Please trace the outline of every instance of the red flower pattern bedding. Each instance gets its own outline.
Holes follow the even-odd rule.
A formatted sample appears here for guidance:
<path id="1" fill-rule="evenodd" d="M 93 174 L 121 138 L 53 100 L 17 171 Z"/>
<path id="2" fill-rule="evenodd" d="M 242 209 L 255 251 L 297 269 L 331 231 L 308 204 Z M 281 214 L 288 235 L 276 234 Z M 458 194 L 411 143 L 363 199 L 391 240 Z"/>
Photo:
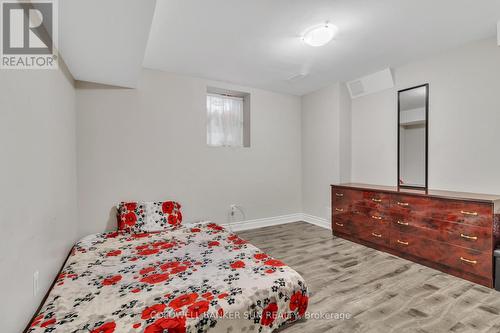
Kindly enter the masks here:
<path id="1" fill-rule="evenodd" d="M 301 276 L 282 262 L 263 253 L 258 249 L 215 223 L 201 223 L 172 230 L 152 233 L 132 234 L 121 231 L 88 236 L 75 245 L 70 256 L 40 312 L 32 323 L 29 332 L 81 332 L 102 333 L 125 332 L 167 333 L 200 332 L 270 332 L 279 327 L 303 317 L 308 305 L 308 289 Z"/>

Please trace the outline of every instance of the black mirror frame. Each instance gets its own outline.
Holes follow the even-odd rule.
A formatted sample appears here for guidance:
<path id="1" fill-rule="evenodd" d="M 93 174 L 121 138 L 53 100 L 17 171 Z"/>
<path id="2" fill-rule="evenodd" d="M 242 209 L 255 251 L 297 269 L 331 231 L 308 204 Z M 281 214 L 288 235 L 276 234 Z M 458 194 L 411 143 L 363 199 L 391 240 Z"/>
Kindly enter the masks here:
<path id="1" fill-rule="evenodd" d="M 398 188 L 405 188 L 427 190 L 428 188 L 428 142 L 429 134 L 428 136 L 429 124 L 429 83 L 424 84 L 408 88 L 398 91 L 398 97 L 397 104 L 398 102 L 397 113 L 397 180 Z M 422 187 L 418 186 L 401 185 L 400 182 L 400 94 L 403 92 L 422 87 L 426 88 L 426 103 L 425 107 L 426 109 L 425 114 L 426 118 L 425 133 L 425 186 Z"/>

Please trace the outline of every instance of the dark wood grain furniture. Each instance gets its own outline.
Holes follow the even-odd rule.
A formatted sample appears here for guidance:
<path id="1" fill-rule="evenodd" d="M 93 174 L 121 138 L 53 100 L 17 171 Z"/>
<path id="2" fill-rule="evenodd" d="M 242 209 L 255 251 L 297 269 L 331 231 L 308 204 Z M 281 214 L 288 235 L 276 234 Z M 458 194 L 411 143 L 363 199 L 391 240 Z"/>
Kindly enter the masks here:
<path id="1" fill-rule="evenodd" d="M 359 184 L 332 185 L 332 229 L 333 235 L 399 256 L 488 287 L 493 287 L 494 278 L 493 251 L 500 242 L 500 196 L 453 192 L 449 191 L 400 189 L 396 187 Z"/>

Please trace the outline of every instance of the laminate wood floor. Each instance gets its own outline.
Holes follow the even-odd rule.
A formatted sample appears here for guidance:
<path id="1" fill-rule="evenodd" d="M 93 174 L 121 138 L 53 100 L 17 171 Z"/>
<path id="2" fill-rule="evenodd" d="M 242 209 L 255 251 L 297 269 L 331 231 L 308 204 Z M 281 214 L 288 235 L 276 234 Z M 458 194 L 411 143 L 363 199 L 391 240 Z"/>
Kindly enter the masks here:
<path id="1" fill-rule="evenodd" d="M 448 332 L 481 332 L 496 333 L 500 332 L 500 293 L 488 288 L 480 286 L 424 266 L 332 236 L 331 231 L 303 222 L 267 227 L 253 230 L 238 232 L 240 236 L 271 255 L 282 260 L 301 274 L 307 282 L 311 292 L 309 311 L 313 313 L 347 313 L 351 315 L 351 319 L 307 319 L 282 330 L 283 333 L 308 332 L 320 333 L 325 332 L 417 332 L 421 333 Z"/>

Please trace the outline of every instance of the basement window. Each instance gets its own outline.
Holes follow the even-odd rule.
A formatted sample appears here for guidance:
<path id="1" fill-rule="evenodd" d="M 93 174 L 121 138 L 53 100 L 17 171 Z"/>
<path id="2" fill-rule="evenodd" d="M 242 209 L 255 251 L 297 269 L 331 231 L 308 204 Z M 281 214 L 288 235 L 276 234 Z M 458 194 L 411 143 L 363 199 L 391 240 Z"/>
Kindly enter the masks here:
<path id="1" fill-rule="evenodd" d="M 206 99 L 207 119 L 207 145 L 214 147 L 250 147 L 250 94 L 248 93 L 222 89 L 218 88 L 208 87 Z"/>

